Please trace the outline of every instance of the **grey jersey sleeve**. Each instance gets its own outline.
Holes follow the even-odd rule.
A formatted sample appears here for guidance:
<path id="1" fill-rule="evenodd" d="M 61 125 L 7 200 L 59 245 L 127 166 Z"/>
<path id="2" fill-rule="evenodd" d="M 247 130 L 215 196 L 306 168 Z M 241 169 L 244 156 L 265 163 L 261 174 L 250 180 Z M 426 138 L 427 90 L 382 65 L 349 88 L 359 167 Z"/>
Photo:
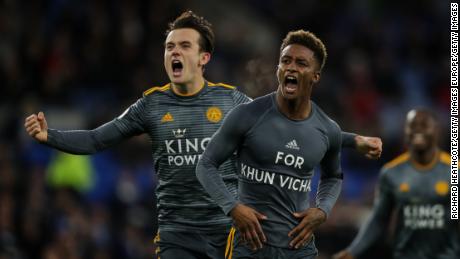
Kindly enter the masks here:
<path id="1" fill-rule="evenodd" d="M 123 139 L 121 132 L 115 125 L 114 121 L 111 121 L 93 130 L 76 130 L 62 131 L 51 129 L 48 130 L 48 140 L 46 145 L 68 153 L 82 155 L 92 154 L 104 149 L 117 143 Z"/>
<path id="2" fill-rule="evenodd" d="M 219 130 L 214 134 L 197 165 L 196 174 L 198 179 L 205 189 L 222 209 L 226 215 L 230 212 L 237 203 L 236 199 L 228 190 L 223 181 L 221 176 L 218 171 L 218 167 L 231 156 L 241 142 L 246 132 L 248 131 L 250 123 L 244 121 L 248 116 L 247 112 L 243 111 L 245 105 L 240 105 L 229 112 Z"/>
<path id="3" fill-rule="evenodd" d="M 234 92 L 233 90 L 232 96 L 235 106 L 236 106 L 243 103 L 247 103 L 252 101 L 252 99 L 243 93 L 237 90 L 235 90 Z"/>
<path id="4" fill-rule="evenodd" d="M 321 176 L 316 197 L 316 206 L 324 211 L 326 214 L 328 216 L 338 197 L 340 193 L 341 189 L 343 175 L 341 170 L 340 161 L 340 157 L 341 143 L 342 143 L 340 130 L 337 125 L 337 129 L 333 129 L 329 134 L 329 148 L 324 157 L 321 161 L 320 165 L 321 171 Z"/>
<path id="5" fill-rule="evenodd" d="M 370 246 L 374 244 L 383 233 L 387 225 L 392 211 L 393 205 L 393 201 L 390 190 L 389 184 L 387 178 L 387 174 L 381 174 L 372 212 L 371 215 L 366 222 L 361 228 L 358 234 L 347 250 L 349 250 L 351 254 L 355 256 L 359 256 L 363 254 Z"/>
<path id="6" fill-rule="evenodd" d="M 143 99 L 139 99 L 136 103 L 131 106 L 121 115 L 117 118 L 93 130 L 73 130 L 63 131 L 52 129 L 48 129 L 48 139 L 45 144 L 49 146 L 68 153 L 83 155 L 92 154 L 107 148 L 115 144 L 128 137 L 142 133 L 144 130 L 142 119 L 143 103 Z"/>
<path id="7" fill-rule="evenodd" d="M 146 124 L 144 118 L 148 111 L 152 111 L 152 107 L 146 107 L 147 105 L 146 97 L 144 97 L 139 99 L 133 104 L 121 115 L 114 120 L 117 127 L 119 128 L 123 135 L 130 137 L 131 136 L 139 135 L 147 131 L 146 127 L 147 123 Z"/>
<path id="8" fill-rule="evenodd" d="M 358 135 L 354 133 L 345 132 L 341 132 L 342 137 L 342 141 L 341 142 L 342 147 L 349 148 L 356 148 L 356 144 L 355 137 Z"/>

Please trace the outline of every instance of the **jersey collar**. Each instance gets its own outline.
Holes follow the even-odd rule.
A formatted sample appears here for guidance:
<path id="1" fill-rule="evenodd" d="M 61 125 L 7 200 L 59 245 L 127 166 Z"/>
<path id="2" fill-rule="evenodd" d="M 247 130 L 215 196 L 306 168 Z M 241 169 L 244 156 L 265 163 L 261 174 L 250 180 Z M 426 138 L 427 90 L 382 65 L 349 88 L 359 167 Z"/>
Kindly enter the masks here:
<path id="1" fill-rule="evenodd" d="M 196 93 L 188 95 L 184 95 L 176 92 L 173 87 L 171 84 L 171 91 L 174 96 L 183 99 L 189 99 L 194 98 L 202 94 L 207 87 L 208 89 L 208 83 L 205 79 L 204 83 L 199 91 Z"/>
<path id="2" fill-rule="evenodd" d="M 418 170 L 424 171 L 432 169 L 437 163 L 439 161 L 441 152 L 438 150 L 436 150 L 436 152 L 432 160 L 427 164 L 423 164 L 419 163 L 412 158 L 409 152 L 409 158 L 411 165 L 417 169 Z"/>

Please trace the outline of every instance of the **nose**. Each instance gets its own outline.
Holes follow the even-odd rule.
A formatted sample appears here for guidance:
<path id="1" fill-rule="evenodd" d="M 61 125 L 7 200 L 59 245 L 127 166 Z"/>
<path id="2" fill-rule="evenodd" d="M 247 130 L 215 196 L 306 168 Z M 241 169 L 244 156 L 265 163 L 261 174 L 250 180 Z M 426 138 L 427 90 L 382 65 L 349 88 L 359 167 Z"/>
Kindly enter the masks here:
<path id="1" fill-rule="evenodd" d="M 171 54 L 173 58 L 176 58 L 180 56 L 180 53 L 176 51 L 173 51 Z"/>
<path id="2" fill-rule="evenodd" d="M 289 62 L 291 63 L 287 64 L 285 69 L 287 69 L 285 70 L 289 72 L 293 72 L 297 71 L 297 67 L 294 62 Z"/>
<path id="3" fill-rule="evenodd" d="M 425 127 L 419 123 L 417 125 L 416 123 L 413 127 L 413 132 L 416 133 L 421 133 L 423 132 Z"/>
<path id="4" fill-rule="evenodd" d="M 179 55 L 180 55 L 180 48 L 177 46 L 171 46 L 171 47 L 167 49 L 167 53 L 172 56 L 175 57 Z"/>
<path id="5" fill-rule="evenodd" d="M 174 47 L 171 52 L 171 55 L 175 57 L 175 56 L 179 56 L 180 55 L 179 48 L 175 47 Z"/>

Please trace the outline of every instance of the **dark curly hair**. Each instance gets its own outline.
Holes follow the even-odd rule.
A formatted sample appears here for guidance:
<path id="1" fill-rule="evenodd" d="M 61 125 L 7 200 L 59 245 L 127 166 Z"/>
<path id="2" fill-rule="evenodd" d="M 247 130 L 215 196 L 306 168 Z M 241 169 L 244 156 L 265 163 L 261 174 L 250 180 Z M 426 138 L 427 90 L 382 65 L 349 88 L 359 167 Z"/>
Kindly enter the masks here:
<path id="1" fill-rule="evenodd" d="M 296 31 L 290 31 L 283 40 L 281 45 L 280 52 L 289 45 L 294 44 L 298 44 L 306 47 L 313 51 L 314 56 L 317 60 L 320 67 L 320 71 L 322 70 L 325 64 L 327 57 L 327 51 L 325 46 L 321 40 L 317 36 L 311 32 L 302 30 L 298 30 Z"/>
<path id="2" fill-rule="evenodd" d="M 212 53 L 214 49 L 214 37 L 215 39 L 214 33 L 212 29 L 212 25 L 208 21 L 202 17 L 197 15 L 193 12 L 189 10 L 184 12 L 172 22 L 169 23 L 169 27 L 165 34 L 167 35 L 172 31 L 176 29 L 186 28 L 190 28 L 196 30 L 200 35 L 199 44 L 201 53 L 202 51 Z"/>

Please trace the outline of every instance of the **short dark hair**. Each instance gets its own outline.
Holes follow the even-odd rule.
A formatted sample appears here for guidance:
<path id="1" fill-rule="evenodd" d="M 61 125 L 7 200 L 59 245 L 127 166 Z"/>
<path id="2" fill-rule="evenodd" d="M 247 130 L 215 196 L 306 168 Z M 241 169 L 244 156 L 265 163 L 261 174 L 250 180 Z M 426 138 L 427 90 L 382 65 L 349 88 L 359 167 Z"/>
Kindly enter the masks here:
<path id="1" fill-rule="evenodd" d="M 212 53 L 214 49 L 214 33 L 212 29 L 212 25 L 203 17 L 197 15 L 193 12 L 189 10 L 184 12 L 172 22 L 169 23 L 169 27 L 165 34 L 167 35 L 172 31 L 176 29 L 186 28 L 190 28 L 196 30 L 200 34 L 199 45 L 201 51 Z"/>
<path id="2" fill-rule="evenodd" d="M 407 116 L 410 112 L 424 113 L 425 114 L 432 119 L 436 124 L 440 123 L 440 121 L 438 115 L 432 111 L 432 110 L 425 107 L 421 107 L 421 106 L 413 108 L 406 113 Z"/>
<path id="3" fill-rule="evenodd" d="M 314 52 L 314 56 L 317 60 L 320 67 L 320 71 L 322 70 L 325 64 L 327 57 L 327 52 L 326 48 L 324 44 L 316 35 L 309 31 L 298 30 L 296 31 L 290 31 L 283 40 L 281 45 L 280 52 L 289 45 L 293 44 L 297 44 L 302 45 L 308 48 Z"/>

